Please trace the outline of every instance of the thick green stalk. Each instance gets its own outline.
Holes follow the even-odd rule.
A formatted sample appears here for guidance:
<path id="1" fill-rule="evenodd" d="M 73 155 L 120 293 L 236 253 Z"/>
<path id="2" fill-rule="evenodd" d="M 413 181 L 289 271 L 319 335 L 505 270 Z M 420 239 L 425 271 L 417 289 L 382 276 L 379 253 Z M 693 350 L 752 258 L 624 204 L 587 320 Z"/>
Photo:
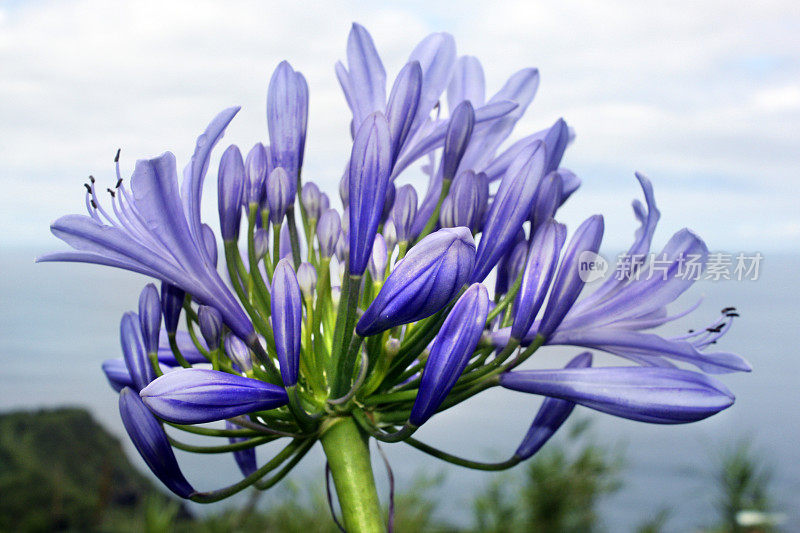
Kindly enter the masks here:
<path id="1" fill-rule="evenodd" d="M 346 530 L 350 533 L 365 533 L 382 532 L 386 530 L 372 470 L 367 436 L 361 432 L 354 420 L 348 416 L 334 420 L 320 438 L 329 464 L 341 509 Z"/>

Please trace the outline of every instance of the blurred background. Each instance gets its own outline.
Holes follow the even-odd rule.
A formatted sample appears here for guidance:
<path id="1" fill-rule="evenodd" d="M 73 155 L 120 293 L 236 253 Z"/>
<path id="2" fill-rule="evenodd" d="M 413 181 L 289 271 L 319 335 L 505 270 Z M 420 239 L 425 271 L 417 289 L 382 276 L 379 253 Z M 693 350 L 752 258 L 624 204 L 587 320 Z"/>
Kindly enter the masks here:
<path id="1" fill-rule="evenodd" d="M 220 109 L 242 105 L 223 142 L 247 147 L 266 139 L 265 100 L 267 82 L 278 61 L 287 59 L 306 76 L 310 89 L 310 116 L 304 173 L 333 197 L 349 152 L 349 112 L 334 75 L 333 64 L 344 57 L 349 24 L 360 21 L 372 34 L 391 80 L 415 44 L 429 32 L 446 31 L 455 35 L 459 54 L 476 55 L 483 64 L 490 94 L 520 67 L 536 66 L 542 75 L 538 94 L 510 141 L 564 117 L 577 134 L 562 165 L 576 172 L 584 184 L 559 213 L 570 229 L 593 212 L 606 215 L 604 254 L 609 258 L 629 245 L 635 226 L 629 202 L 640 194 L 632 172 L 638 170 L 652 178 L 662 218 L 653 247 L 658 250 L 674 231 L 687 226 L 699 232 L 713 252 L 763 254 L 758 280 L 699 281 L 682 303 L 706 297 L 700 310 L 674 327 L 676 332 L 710 323 L 724 306 L 735 305 L 742 316 L 719 347 L 745 355 L 755 372 L 722 378 L 738 396 L 734 407 L 697 425 L 664 428 L 610 418 L 578 408 L 576 420 L 550 447 L 568 454 L 568 433 L 574 430 L 610 472 L 598 481 L 593 527 L 624 532 L 650 521 L 657 532 L 719 526 L 722 488 L 737 484 L 719 474 L 739 467 L 765 494 L 759 507 L 786 531 L 800 530 L 800 428 L 797 345 L 800 256 L 800 36 L 800 5 L 796 2 L 472 2 L 413 1 L 391 6 L 368 2 L 129 2 L 0 0 L 0 402 L 1 413 L 67 405 L 84 408 L 112 435 L 118 437 L 135 468 L 150 476 L 126 438 L 118 416 L 116 398 L 99 369 L 103 359 L 119 356 L 118 329 L 120 314 L 135 307 L 143 277 L 92 266 L 32 263 L 35 256 L 64 246 L 47 232 L 49 223 L 62 214 L 83 211 L 83 181 L 92 173 L 103 187 L 114 184 L 113 156 L 120 147 L 123 176 L 129 174 L 136 159 L 169 150 L 185 163 L 197 136 Z M 520 468 L 510 478 L 445 466 L 399 443 L 385 446 L 401 492 L 420 493 L 420 472 L 427 472 L 438 525 L 489 531 L 495 526 L 477 520 L 518 501 L 497 487 L 524 486 L 535 495 L 533 480 L 565 469 L 555 457 L 545 457 L 533 473 Z M 461 455 L 501 459 L 513 451 L 539 405 L 537 399 L 500 392 L 482 395 L 456 411 L 444 413 L 419 433 L 423 439 Z M 234 480 L 239 476 L 230 457 L 178 455 L 187 477 L 202 491 Z M 0 423 L 0 493 L 21 482 L 3 462 L 19 451 L 25 417 Z M 283 489 L 322 485 L 323 465 L 320 453 L 311 453 Z M 214 159 L 206 186 L 205 220 L 216 226 Z M 231 503 L 185 507 L 179 512 L 203 516 L 248 503 L 245 496 Z M 308 509 L 328 521 L 327 504 L 309 496 Z M 280 499 L 269 493 L 257 505 L 266 511 Z M 421 185 L 422 173 L 411 168 L 408 180 Z"/>

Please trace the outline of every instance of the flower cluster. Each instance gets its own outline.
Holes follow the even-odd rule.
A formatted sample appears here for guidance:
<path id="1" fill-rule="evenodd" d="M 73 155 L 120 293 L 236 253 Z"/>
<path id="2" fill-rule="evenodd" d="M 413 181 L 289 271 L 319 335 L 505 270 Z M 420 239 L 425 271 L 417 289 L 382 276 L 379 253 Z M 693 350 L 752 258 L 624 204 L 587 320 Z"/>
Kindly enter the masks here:
<path id="1" fill-rule="evenodd" d="M 341 497 L 347 490 L 324 439 L 338 423 L 357 424 L 360 433 L 386 442 L 403 441 L 449 462 L 488 470 L 512 466 L 539 451 L 578 405 L 632 420 L 666 424 L 699 421 L 732 405 L 735 396 L 711 374 L 751 370 L 738 354 L 708 350 L 731 325 L 736 310 L 728 307 L 717 322 L 684 336 L 667 338 L 650 331 L 695 309 L 670 316 L 666 307 L 691 286 L 693 280 L 675 275 L 681 256 L 709 254 L 703 240 L 687 229 L 674 234 L 658 257 L 668 258 L 667 276 L 614 276 L 581 299 L 584 286 L 579 270 L 582 255 L 599 251 L 604 228 L 602 215 L 591 216 L 572 232 L 556 220 L 558 209 L 578 188 L 581 181 L 561 163 L 574 134 L 563 119 L 502 148 L 537 92 L 540 73 L 530 67 L 513 74 L 498 92 L 486 99 L 482 66 L 473 56 L 457 56 L 452 36 L 437 32 L 419 43 L 393 81 L 387 75 L 368 31 L 355 23 L 347 41 L 347 62 L 335 66 L 351 115 L 352 150 L 338 189 L 344 209 L 338 211 L 315 183 L 301 179 L 310 94 L 304 77 L 283 61 L 271 77 L 267 97 L 268 144 L 256 143 L 245 155 L 233 144 L 223 152 L 217 173 L 219 222 L 227 281 L 218 273 L 218 237 L 200 218 L 201 195 L 211 153 L 239 108 L 227 109 L 215 117 L 200 137 L 180 182 L 172 153 L 137 161 L 129 181 L 118 175 L 104 207 L 92 177 L 86 187 L 87 215 L 66 215 L 52 224 L 52 232 L 75 250 L 42 256 L 39 261 L 74 261 L 108 265 L 144 274 L 162 282 L 160 291 L 150 283 L 142 292 L 137 312 L 125 313 L 119 326 L 124 358 L 104 362 L 103 369 L 119 397 L 120 414 L 131 439 L 155 475 L 177 495 L 202 502 L 218 500 L 252 485 L 262 490 L 276 484 L 321 438 Z M 512 458 L 499 464 L 469 461 L 419 442 L 411 434 L 437 414 L 495 386 L 546 397 Z M 244 476 L 240 483 L 207 493 L 194 489 L 180 471 L 172 448 L 233 454 Z M 518 370 L 538 348 L 566 344 L 609 353 L 627 360 L 616 366 L 593 367 L 591 352 L 581 353 L 560 369 Z M 632 204 L 640 225 L 627 255 L 646 258 L 659 217 L 650 180 L 637 174 L 645 199 Z M 423 196 L 402 181 L 404 171 L 423 159 L 429 185 Z M 256 463 L 255 447 L 284 438 L 287 446 L 263 466 Z M 227 439 L 211 447 L 187 445 L 174 436 L 182 431 Z"/>

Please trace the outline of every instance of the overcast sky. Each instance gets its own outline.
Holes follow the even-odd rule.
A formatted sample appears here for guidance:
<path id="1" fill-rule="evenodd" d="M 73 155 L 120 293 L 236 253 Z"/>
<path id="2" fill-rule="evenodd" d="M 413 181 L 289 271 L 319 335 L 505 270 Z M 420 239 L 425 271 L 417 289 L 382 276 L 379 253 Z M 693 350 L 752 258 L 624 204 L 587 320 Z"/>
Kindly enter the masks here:
<path id="1" fill-rule="evenodd" d="M 632 171 L 641 170 L 653 180 L 662 216 L 659 244 L 681 226 L 697 230 L 713 249 L 733 251 L 797 251 L 800 238 L 800 4 L 795 0 L 771 2 L 457 2 L 417 1 L 382 7 L 373 2 L 132 2 L 84 1 L 0 2 L 0 246 L 30 243 L 44 251 L 64 247 L 48 233 L 48 223 L 62 214 L 83 210 L 83 183 L 90 172 L 102 183 L 113 184 L 113 154 L 121 146 L 123 172 L 131 172 L 135 159 L 173 150 L 182 168 L 206 123 L 222 108 L 243 105 L 223 141 L 249 148 L 255 141 L 266 140 L 265 109 L 266 84 L 274 67 L 285 57 L 309 79 L 310 123 L 304 174 L 332 193 L 349 153 L 349 112 L 332 71 L 336 59 L 343 59 L 350 22 L 359 21 L 371 31 L 392 80 L 416 42 L 432 31 L 449 31 L 455 36 L 459 54 L 475 55 L 483 62 L 489 94 L 517 69 L 533 65 L 541 70 L 540 90 L 514 137 L 540 129 L 562 115 L 578 134 L 563 163 L 583 178 L 584 186 L 563 211 L 564 219 L 573 229 L 580 219 L 599 211 L 607 216 L 607 249 L 622 248 L 630 241 L 634 227 L 629 201 L 639 195 Z M 205 214 L 215 219 L 213 166 L 206 188 Z"/>

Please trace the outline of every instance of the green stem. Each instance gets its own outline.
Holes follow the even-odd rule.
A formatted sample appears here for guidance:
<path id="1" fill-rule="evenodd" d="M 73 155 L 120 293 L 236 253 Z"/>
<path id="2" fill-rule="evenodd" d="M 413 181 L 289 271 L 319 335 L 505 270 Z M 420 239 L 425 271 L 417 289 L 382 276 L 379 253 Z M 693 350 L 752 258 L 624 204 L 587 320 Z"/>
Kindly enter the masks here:
<path id="1" fill-rule="evenodd" d="M 386 530 L 378 497 L 371 465 L 367 436 L 360 431 L 352 417 L 343 417 L 334 421 L 322 435 L 321 442 L 329 464 L 343 517 L 345 529 L 351 533 L 365 533 L 382 532 Z"/>
<path id="2" fill-rule="evenodd" d="M 468 468 L 477 470 L 490 471 L 499 471 L 508 469 L 518 464 L 522 460 L 515 455 L 505 461 L 493 463 L 489 462 L 482 462 L 465 459 L 448 453 L 428 445 L 409 436 L 405 442 L 417 449 L 423 452 L 447 462 Z"/>

